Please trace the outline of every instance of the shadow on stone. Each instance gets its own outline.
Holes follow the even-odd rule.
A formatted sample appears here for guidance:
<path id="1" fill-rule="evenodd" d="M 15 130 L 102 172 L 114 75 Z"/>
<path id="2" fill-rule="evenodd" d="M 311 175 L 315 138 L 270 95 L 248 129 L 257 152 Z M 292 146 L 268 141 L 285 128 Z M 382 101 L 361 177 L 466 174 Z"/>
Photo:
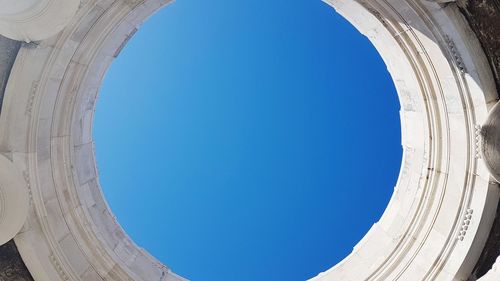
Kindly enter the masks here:
<path id="1" fill-rule="evenodd" d="M 13 240 L 1 246 L 0 247 L 0 281 L 34 281 L 30 273 L 26 267 L 23 261 Z"/>

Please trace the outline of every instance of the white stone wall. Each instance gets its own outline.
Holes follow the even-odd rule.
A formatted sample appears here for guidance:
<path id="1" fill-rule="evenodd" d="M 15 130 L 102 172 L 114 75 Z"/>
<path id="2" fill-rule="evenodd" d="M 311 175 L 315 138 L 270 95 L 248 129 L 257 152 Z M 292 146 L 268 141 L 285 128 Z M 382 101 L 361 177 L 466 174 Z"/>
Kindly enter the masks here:
<path id="1" fill-rule="evenodd" d="M 478 142 L 480 127 L 488 115 L 488 109 L 498 99 L 490 70 L 479 43 L 454 5 L 443 6 L 427 1 L 374 0 L 368 1 L 329 0 L 330 4 L 372 41 L 386 63 L 396 86 L 401 105 L 402 141 L 404 156 L 400 175 L 391 200 L 383 216 L 353 250 L 352 254 L 336 266 L 312 279 L 324 280 L 465 280 L 475 264 L 490 230 L 499 196 L 497 184 L 490 181 L 490 175 L 480 157 Z"/>
<path id="2" fill-rule="evenodd" d="M 29 187 L 31 202 L 27 221 L 15 240 L 21 255 L 32 275 L 38 281 L 77 280 L 144 280 L 184 280 L 132 242 L 117 222 L 101 193 L 95 163 L 91 130 L 95 101 L 102 79 L 107 68 L 129 37 L 147 17 L 168 1 L 122 1 L 82 1 L 80 9 L 64 30 L 56 36 L 36 43 L 26 44 L 22 47 L 12 70 L 7 89 L 0 124 L 0 152 L 11 155 L 14 163 L 25 175 Z"/>

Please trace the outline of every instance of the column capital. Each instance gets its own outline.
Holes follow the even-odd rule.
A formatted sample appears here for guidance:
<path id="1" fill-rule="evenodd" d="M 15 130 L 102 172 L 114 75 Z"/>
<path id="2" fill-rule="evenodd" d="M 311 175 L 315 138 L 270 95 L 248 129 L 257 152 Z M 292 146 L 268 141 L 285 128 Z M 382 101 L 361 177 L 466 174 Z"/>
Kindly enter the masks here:
<path id="1" fill-rule="evenodd" d="M 28 42 L 44 40 L 60 32 L 69 22 L 75 14 L 80 4 L 80 0 L 0 0 L 0 34 L 10 39 Z"/>
<path id="2" fill-rule="evenodd" d="M 19 232 L 26 220 L 28 211 L 29 203 L 27 187 L 27 184 L 20 170 L 8 159 L 4 156 L 0 154 L 0 245 L 2 245 L 9 241 Z"/>

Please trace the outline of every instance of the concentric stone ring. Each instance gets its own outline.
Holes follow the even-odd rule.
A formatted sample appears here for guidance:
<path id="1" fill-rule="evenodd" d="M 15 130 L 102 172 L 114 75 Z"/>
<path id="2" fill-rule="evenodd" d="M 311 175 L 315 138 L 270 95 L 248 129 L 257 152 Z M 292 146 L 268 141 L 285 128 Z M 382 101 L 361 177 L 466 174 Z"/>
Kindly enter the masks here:
<path id="1" fill-rule="evenodd" d="M 401 106 L 403 160 L 398 181 L 390 202 L 382 217 L 343 261 L 312 279 L 324 281 L 402 280 L 468 280 L 481 263 L 499 200 L 499 186 L 490 176 L 499 179 L 498 126 L 498 95 L 492 70 L 479 41 L 457 4 L 451 1 L 401 0 L 328 0 L 327 2 L 370 39 L 386 63 L 396 86 Z M 0 119 L 0 151 L 14 169 L 13 177 L 23 176 L 30 204 L 26 204 L 27 216 L 12 217 L 12 225 L 24 225 L 13 239 L 32 277 L 38 281 L 91 280 L 143 280 L 184 280 L 132 242 L 116 220 L 102 195 L 94 155 L 92 128 L 95 104 L 104 74 L 111 63 L 145 20 L 169 2 L 164 0 L 24 0 L 30 2 L 42 1 L 48 5 L 69 5 L 63 9 L 46 9 L 48 15 L 38 14 L 36 28 L 28 22 L 18 26 L 10 15 L 8 29 L 1 25 L 8 20 L 1 12 L 2 8 L 21 0 L 0 0 L 0 33 L 16 40 L 36 42 L 22 44 L 20 50 L 12 55 L 13 65 L 3 74 L 7 82 Z M 500 272 L 491 269 L 480 281 L 500 280 Z M 1 227 L 0 243 L 6 239 L 15 235 Z M 35 33 L 28 36 L 21 30 L 30 30 Z M 55 24 L 41 25 L 46 19 Z M 11 176 L 0 173 L 7 180 Z M 78 8 L 70 14 L 71 7 Z"/>

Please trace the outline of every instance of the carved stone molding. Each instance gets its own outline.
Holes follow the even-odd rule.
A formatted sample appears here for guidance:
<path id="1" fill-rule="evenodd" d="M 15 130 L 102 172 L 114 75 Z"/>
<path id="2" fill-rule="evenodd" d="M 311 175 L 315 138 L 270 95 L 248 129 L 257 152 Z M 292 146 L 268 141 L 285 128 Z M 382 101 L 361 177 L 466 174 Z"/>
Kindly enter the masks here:
<path id="1" fill-rule="evenodd" d="M 499 100 L 491 65 L 484 54 L 483 48 L 456 4 L 417 0 L 328 0 L 327 2 L 370 39 L 386 63 L 396 86 L 401 106 L 402 142 L 404 154 L 400 175 L 391 200 L 383 216 L 342 262 L 313 279 L 321 281 L 393 280 L 466 280 L 470 275 L 488 238 L 495 218 L 500 192 L 480 154 L 479 135 L 492 107 Z M 7 161 L 17 169 L 31 199 L 27 221 L 15 240 L 20 253 L 36 281 L 89 280 L 143 280 L 184 280 L 132 242 L 118 224 L 101 193 L 92 137 L 92 123 L 95 104 L 104 73 L 126 43 L 148 17 L 169 2 L 162 0 L 82 0 L 78 11 L 62 32 L 51 38 L 32 44 L 23 44 L 16 59 L 9 78 L 0 123 L 0 152 L 10 157 Z"/>

